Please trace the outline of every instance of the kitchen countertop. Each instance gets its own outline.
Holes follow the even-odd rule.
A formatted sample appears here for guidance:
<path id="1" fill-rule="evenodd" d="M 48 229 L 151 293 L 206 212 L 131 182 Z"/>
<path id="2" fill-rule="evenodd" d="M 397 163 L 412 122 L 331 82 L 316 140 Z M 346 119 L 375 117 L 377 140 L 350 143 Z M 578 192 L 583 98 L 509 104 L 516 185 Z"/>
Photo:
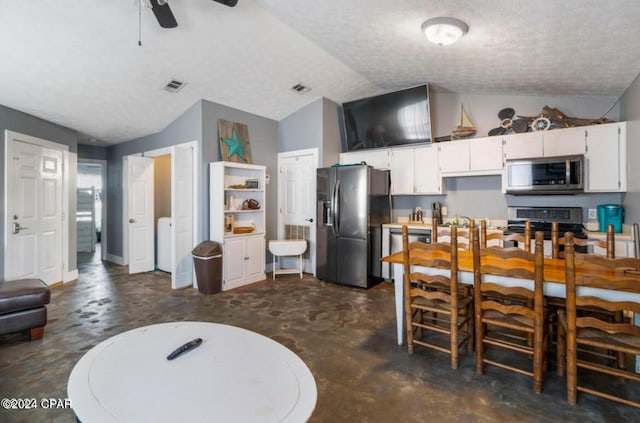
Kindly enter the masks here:
<path id="1" fill-rule="evenodd" d="M 634 239 L 631 225 L 623 225 L 623 231 L 620 233 L 615 233 L 614 236 L 615 240 L 633 241 Z M 606 240 L 606 232 L 590 231 L 585 231 L 590 238 L 601 239 Z"/>
<path id="2" fill-rule="evenodd" d="M 421 223 L 413 221 L 409 222 L 394 222 L 381 225 L 383 228 L 396 229 L 401 229 L 403 225 L 407 225 L 409 229 L 432 229 L 432 223 Z M 488 231 L 498 231 L 502 232 L 507 223 L 506 220 L 490 219 L 487 228 Z M 459 226 L 460 229 L 467 229 L 462 227 Z M 445 226 L 441 226 L 439 227 L 445 228 Z"/>
<path id="3" fill-rule="evenodd" d="M 432 229 L 432 223 L 407 222 L 403 223 L 395 222 L 384 224 L 381 227 L 391 229 L 401 229 L 403 225 L 407 225 L 409 229 Z M 619 233 L 615 233 L 615 239 L 622 241 L 634 241 L 631 225 L 623 225 L 623 232 Z M 488 231 L 503 231 L 507 225 L 507 220 L 491 219 L 489 221 L 490 225 L 486 227 Z M 585 230 L 589 237 L 597 239 L 606 239 L 606 232 L 592 231 Z"/>

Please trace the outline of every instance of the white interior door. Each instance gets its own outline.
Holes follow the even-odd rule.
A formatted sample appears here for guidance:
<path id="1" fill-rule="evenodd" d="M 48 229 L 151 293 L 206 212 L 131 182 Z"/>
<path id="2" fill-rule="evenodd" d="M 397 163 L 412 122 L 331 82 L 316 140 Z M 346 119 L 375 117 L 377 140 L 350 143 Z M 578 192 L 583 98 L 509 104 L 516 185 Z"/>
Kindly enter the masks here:
<path id="1" fill-rule="evenodd" d="M 7 138 L 8 145 L 10 144 L 6 178 L 7 184 L 7 233 L 5 269 L 5 279 L 32 278 L 39 278 L 49 285 L 63 281 L 62 244 L 62 231 L 63 153 L 59 150 L 51 149 L 29 143 Z"/>
<path id="2" fill-rule="evenodd" d="M 128 197 L 128 222 L 124 223 L 129 225 L 129 274 L 145 272 L 154 270 L 154 198 L 153 185 L 154 181 L 153 160 L 147 157 L 128 156 L 127 161 Z"/>
<path id="3" fill-rule="evenodd" d="M 280 239 L 286 239 L 285 225 L 291 225 L 307 228 L 309 233 L 308 252 L 305 256 L 304 271 L 316 275 L 315 262 L 316 236 L 316 211 L 315 207 L 316 199 L 316 170 L 318 166 L 318 149 L 308 149 L 278 154 L 278 167 L 279 171 L 278 184 L 278 208 L 279 212 L 278 225 L 278 234 Z"/>
<path id="4" fill-rule="evenodd" d="M 172 155 L 171 191 L 172 195 L 171 202 L 172 224 L 172 242 L 173 250 L 171 267 L 172 283 L 172 288 L 176 289 L 193 285 L 193 261 L 191 253 L 193 248 L 193 207 L 194 202 L 193 177 L 193 148 L 189 146 L 175 146 Z"/>

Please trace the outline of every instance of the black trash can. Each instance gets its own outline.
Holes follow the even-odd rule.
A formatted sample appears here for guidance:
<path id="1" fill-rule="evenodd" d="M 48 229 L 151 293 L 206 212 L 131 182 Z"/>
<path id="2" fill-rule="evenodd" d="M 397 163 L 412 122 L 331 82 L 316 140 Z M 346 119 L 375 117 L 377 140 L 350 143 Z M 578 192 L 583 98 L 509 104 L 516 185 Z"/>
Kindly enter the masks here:
<path id="1" fill-rule="evenodd" d="M 202 242 L 195 247 L 192 252 L 194 263 L 197 283 L 199 291 L 204 294 L 212 294 L 220 292 L 222 287 L 222 251 L 220 243 L 208 240 Z"/>

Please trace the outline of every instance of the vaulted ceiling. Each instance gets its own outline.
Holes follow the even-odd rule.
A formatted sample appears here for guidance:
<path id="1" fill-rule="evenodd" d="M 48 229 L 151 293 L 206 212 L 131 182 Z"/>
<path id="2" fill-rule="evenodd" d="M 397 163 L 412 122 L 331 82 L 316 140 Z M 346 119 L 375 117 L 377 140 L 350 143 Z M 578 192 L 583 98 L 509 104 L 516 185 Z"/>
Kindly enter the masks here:
<path id="1" fill-rule="evenodd" d="M 227 7 L 211 0 L 168 0 L 179 27 L 171 29 L 160 28 L 151 10 L 143 6 L 139 13 L 137 1 L 29 0 L 0 0 L 0 104 L 4 105 L 71 128 L 110 145 L 160 131 L 201 98 L 277 120 L 283 118 L 321 96 L 340 102 L 427 82 L 436 91 L 466 94 L 487 94 L 620 97 L 640 72 L 640 2 L 636 0 L 321 0 L 239 0 L 236 7 Z M 467 23 L 470 31 L 458 43 L 443 48 L 429 43 L 419 28 L 424 20 L 439 16 L 453 16 Z M 172 79 L 184 81 L 186 86 L 175 94 L 162 89 Z M 302 96 L 289 88 L 300 82 L 312 89 Z"/>

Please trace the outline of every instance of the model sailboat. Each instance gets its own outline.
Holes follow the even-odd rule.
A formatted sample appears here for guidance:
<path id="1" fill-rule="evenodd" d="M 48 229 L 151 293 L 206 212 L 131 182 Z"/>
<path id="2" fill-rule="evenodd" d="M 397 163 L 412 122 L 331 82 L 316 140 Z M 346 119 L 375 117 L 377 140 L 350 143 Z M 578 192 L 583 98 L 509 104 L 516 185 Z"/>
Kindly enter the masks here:
<path id="1" fill-rule="evenodd" d="M 467 115 L 464 110 L 463 106 L 461 104 L 461 111 L 460 122 L 458 126 L 452 130 L 453 135 L 454 135 L 458 138 L 466 138 L 472 136 L 476 134 L 476 128 Z"/>

